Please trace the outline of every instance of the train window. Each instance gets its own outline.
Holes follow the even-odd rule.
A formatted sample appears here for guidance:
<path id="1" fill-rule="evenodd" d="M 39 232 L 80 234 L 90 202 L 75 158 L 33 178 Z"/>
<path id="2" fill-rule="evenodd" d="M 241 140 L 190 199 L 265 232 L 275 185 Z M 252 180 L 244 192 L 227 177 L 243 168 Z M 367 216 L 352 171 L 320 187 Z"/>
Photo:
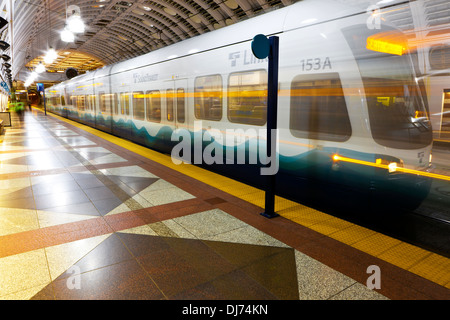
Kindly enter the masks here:
<path id="1" fill-rule="evenodd" d="M 161 120 L 161 100 L 160 91 L 156 90 L 152 91 L 147 91 L 146 94 L 146 112 L 147 120 L 155 122 L 160 122 Z"/>
<path id="2" fill-rule="evenodd" d="M 112 101 L 112 94 L 108 94 L 100 93 L 100 110 L 101 112 L 110 113 L 112 109 L 111 107 Z"/>
<path id="3" fill-rule="evenodd" d="M 368 109 L 371 130 L 372 136 L 377 143 L 387 147 L 403 149 L 412 149 L 424 147 L 431 143 L 432 134 L 427 112 L 424 105 L 419 88 L 413 78 L 409 79 L 398 79 L 371 77 L 363 77 L 364 87 Z"/>
<path id="4" fill-rule="evenodd" d="M 231 73 L 228 80 L 228 118 L 231 122 L 244 124 L 263 125 L 266 123 L 267 113 L 267 72 L 264 70 L 256 70 L 254 71 Z"/>
<path id="5" fill-rule="evenodd" d="M 207 76 L 203 76 L 195 78 L 194 100 L 194 104 L 195 116 L 197 119 L 214 120 L 221 120 L 222 116 L 222 77 L 219 75 L 211 75 Z"/>
<path id="6" fill-rule="evenodd" d="M 77 97 L 77 109 L 81 111 L 84 111 L 85 109 L 85 96 L 81 95 Z"/>
<path id="7" fill-rule="evenodd" d="M 62 106 L 65 106 L 65 98 L 63 94 L 61 97 L 61 102 Z"/>
<path id="8" fill-rule="evenodd" d="M 167 89 L 166 92 L 166 97 L 167 115 L 167 120 L 169 121 L 173 121 L 174 115 L 173 117 L 174 109 L 174 90 L 172 89 Z"/>
<path id="9" fill-rule="evenodd" d="M 71 100 L 71 96 L 69 94 L 65 93 L 64 95 L 65 97 L 65 101 L 67 106 L 69 106 L 71 101 L 70 98 Z"/>
<path id="10" fill-rule="evenodd" d="M 117 105 L 117 94 L 113 93 L 115 94 L 110 94 L 110 97 L 111 108 L 110 110 L 112 114 L 116 109 L 117 111 L 118 106 Z"/>
<path id="11" fill-rule="evenodd" d="M 338 73 L 325 73 L 327 74 L 304 75 L 296 76 L 291 83 L 290 122 L 290 129 L 292 134 L 297 137 L 302 138 L 333 141 L 345 141 L 349 139 L 352 133 L 350 121 L 340 80 Z"/>
<path id="12" fill-rule="evenodd" d="M 72 107 L 76 107 L 77 105 L 77 96 L 70 96 L 70 99 Z"/>
<path id="13" fill-rule="evenodd" d="M 90 109 L 93 111 L 95 111 L 95 95 L 91 95 L 87 98 L 90 100 Z"/>
<path id="14" fill-rule="evenodd" d="M 133 92 L 133 118 L 139 120 L 144 120 L 145 118 L 145 100 L 144 93 L 141 91 L 137 92 Z"/>
<path id="15" fill-rule="evenodd" d="M 103 112 L 104 112 L 105 108 L 104 97 L 104 92 L 99 92 L 100 99 L 99 103 L 100 101 L 100 107 L 99 105 L 100 109 L 99 107 L 100 110 L 98 111 Z"/>
<path id="16" fill-rule="evenodd" d="M 120 95 L 121 113 L 124 115 L 129 115 L 129 93 L 121 93 Z"/>
<path id="17" fill-rule="evenodd" d="M 422 95 L 426 90 L 421 91 L 416 79 L 410 53 L 401 51 L 396 53 L 385 49 L 403 48 L 397 44 L 408 43 L 404 34 L 386 25 L 381 29 L 370 30 L 359 25 L 355 25 L 342 30 L 351 49 L 359 70 L 364 88 L 365 98 L 367 104 L 371 133 L 374 140 L 379 144 L 385 147 L 411 150 L 431 146 L 433 136 L 430 119 Z M 369 39 L 378 44 L 389 44 L 370 47 L 366 47 Z M 395 44 L 391 46 L 394 38 Z"/>
<path id="18" fill-rule="evenodd" d="M 88 95 L 87 98 L 88 101 L 89 99 L 89 107 L 91 112 L 94 111 L 95 111 L 95 96 L 93 95 Z"/>
<path id="19" fill-rule="evenodd" d="M 102 112 L 102 113 L 106 111 L 105 95 L 103 92 L 101 93 L 100 94 L 100 112 Z"/>
<path id="20" fill-rule="evenodd" d="M 448 89 L 444 89 L 443 92 L 443 111 L 441 125 L 441 131 L 450 131 L 450 90 Z"/>
<path id="21" fill-rule="evenodd" d="M 185 121 L 185 92 L 184 88 L 178 88 L 177 91 L 177 98 L 176 96 L 177 105 L 176 110 L 177 108 L 177 121 L 181 123 L 184 123 Z"/>
<path id="22" fill-rule="evenodd" d="M 85 109 L 88 111 L 91 109 L 89 96 L 84 96 L 85 105 Z"/>
<path id="23" fill-rule="evenodd" d="M 113 96 L 114 113 L 116 115 L 120 114 L 119 113 L 119 103 L 117 94 L 115 93 Z"/>

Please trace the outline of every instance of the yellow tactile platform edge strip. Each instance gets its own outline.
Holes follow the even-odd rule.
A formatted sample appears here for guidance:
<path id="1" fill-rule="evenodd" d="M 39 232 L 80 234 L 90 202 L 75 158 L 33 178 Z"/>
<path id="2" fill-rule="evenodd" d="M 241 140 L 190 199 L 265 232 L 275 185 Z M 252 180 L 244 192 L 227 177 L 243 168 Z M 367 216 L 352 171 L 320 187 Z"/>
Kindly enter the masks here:
<path id="1" fill-rule="evenodd" d="M 445 287 L 450 289 L 450 259 L 357 225 L 351 223 L 297 203 L 277 196 L 275 211 L 282 216 L 288 219 L 369 254 Z M 170 156 L 152 150 L 129 141 L 54 114 L 47 113 L 68 123 L 133 152 L 223 191 L 263 208 L 264 204 L 264 191 L 193 165 L 185 164 L 176 165 L 172 161 Z"/>

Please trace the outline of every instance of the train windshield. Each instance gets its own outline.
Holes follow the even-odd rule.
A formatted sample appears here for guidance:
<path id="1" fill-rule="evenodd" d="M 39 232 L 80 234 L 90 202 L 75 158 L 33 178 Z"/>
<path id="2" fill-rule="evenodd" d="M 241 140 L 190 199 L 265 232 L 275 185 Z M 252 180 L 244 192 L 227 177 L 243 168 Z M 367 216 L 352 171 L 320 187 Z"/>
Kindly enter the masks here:
<path id="1" fill-rule="evenodd" d="M 415 77 L 411 59 L 405 47 L 406 42 L 401 33 L 392 29 L 370 30 L 365 25 L 344 29 L 343 32 L 352 50 L 361 74 L 365 92 L 372 135 L 375 141 L 381 145 L 392 148 L 405 149 L 417 149 L 430 145 L 432 141 L 432 132 L 428 114 L 417 82 Z"/>

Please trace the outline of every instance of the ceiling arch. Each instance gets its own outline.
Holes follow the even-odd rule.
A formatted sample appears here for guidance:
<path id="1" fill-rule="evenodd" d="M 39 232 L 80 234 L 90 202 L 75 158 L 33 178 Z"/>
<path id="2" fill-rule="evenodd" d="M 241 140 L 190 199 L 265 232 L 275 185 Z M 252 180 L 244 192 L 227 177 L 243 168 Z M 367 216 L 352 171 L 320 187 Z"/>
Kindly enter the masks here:
<path id="1" fill-rule="evenodd" d="M 61 52 L 76 52 L 96 57 L 105 64 L 110 64 L 149 52 L 157 49 L 240 21 L 303 0 L 63 0 L 0 0 L 0 17 L 10 23 L 0 29 L 0 40 L 10 44 L 9 48 L 3 49 L 2 54 L 7 56 L 7 60 L 3 61 L 0 77 L 2 81 L 7 81 L 12 87 L 11 80 L 24 80 L 33 60 L 43 55 L 50 46 Z M 409 40 L 413 46 L 439 46 L 448 45 L 450 22 L 448 0 L 410 0 L 410 14 L 399 13 L 395 10 L 386 13 L 385 17 L 393 24 L 407 33 Z M 72 43 L 61 42 L 59 32 L 64 28 L 66 17 L 66 7 L 74 4 L 80 7 L 81 14 L 87 25 L 86 31 Z M 333 0 L 348 5 L 366 3 L 368 0 Z M 431 56 L 426 55 L 423 65 L 432 65 Z M 443 58 L 443 52 L 438 50 L 442 54 L 432 58 Z M 70 62 L 70 55 L 65 61 Z"/>
<path id="2" fill-rule="evenodd" d="M 18 76 L 24 69 L 31 69 L 47 49 L 51 47 L 60 52 L 76 52 L 95 57 L 103 64 L 111 64 L 143 54 L 171 44 L 215 30 L 259 14 L 289 5 L 300 0 L 136 0 L 17 0 L 15 4 L 14 12 L 15 26 L 13 30 L 14 56 L 12 63 L 13 76 Z M 85 32 L 76 36 L 74 43 L 66 43 L 60 40 L 60 32 L 65 27 L 66 11 L 68 5 L 77 5 L 80 9 L 82 18 L 87 26 Z M 66 63 L 70 61 L 70 56 L 65 58 Z"/>

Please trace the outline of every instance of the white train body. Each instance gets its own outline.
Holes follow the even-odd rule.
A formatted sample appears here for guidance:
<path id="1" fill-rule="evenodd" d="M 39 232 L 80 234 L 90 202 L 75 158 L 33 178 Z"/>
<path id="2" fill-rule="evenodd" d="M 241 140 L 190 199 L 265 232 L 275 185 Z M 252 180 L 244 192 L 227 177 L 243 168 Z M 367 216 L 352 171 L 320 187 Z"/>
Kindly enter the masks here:
<path id="1" fill-rule="evenodd" d="M 390 174 L 385 170 L 352 163 L 335 164 L 332 158 L 334 154 L 371 163 L 390 163 L 416 170 L 428 170 L 432 142 L 431 127 L 414 78 L 414 70 L 408 54 L 398 55 L 371 51 L 369 57 L 359 56 L 368 37 L 385 32 L 401 34 L 392 28 L 381 24 L 380 29 L 370 29 L 366 8 L 339 5 L 336 1 L 306 1 L 178 43 L 132 59 L 68 80 L 47 90 L 47 109 L 73 119 L 165 152 L 171 152 L 171 135 L 175 129 L 187 129 L 192 133 L 201 120 L 202 130 L 207 136 L 213 128 L 224 134 L 229 130 L 265 129 L 264 89 L 267 76 L 267 61 L 256 59 L 251 52 L 251 40 L 256 34 L 277 35 L 280 43 L 278 115 L 280 170 L 280 180 L 293 176 L 290 191 L 300 193 L 303 180 L 328 181 L 333 185 L 374 194 L 379 192 L 384 197 L 400 187 L 407 186 L 400 196 L 422 200 L 428 191 L 429 182 L 416 175 Z M 254 144 L 265 149 L 265 138 L 247 136 L 248 147 Z M 216 139 L 213 143 L 236 149 L 243 142 Z"/>

